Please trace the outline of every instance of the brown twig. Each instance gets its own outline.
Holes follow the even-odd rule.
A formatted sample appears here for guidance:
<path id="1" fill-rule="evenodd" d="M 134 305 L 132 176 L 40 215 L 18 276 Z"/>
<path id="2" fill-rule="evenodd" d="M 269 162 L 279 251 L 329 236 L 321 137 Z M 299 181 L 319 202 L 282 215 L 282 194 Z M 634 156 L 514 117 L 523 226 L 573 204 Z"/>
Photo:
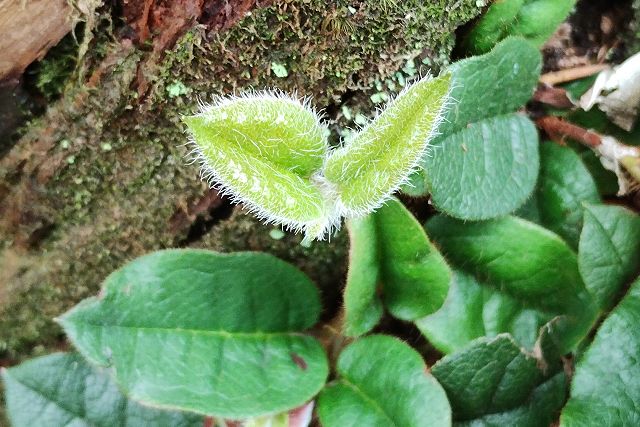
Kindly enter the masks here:
<path id="1" fill-rule="evenodd" d="M 565 139 L 569 138 L 585 145 L 593 149 L 602 143 L 602 139 L 600 135 L 577 125 L 570 123 L 553 116 L 540 117 L 535 123 L 546 132 L 551 139 L 559 143 L 563 144 Z"/>
<path id="2" fill-rule="evenodd" d="M 592 75 L 610 67 L 606 64 L 593 64 L 552 72 L 542 74 L 539 80 L 542 83 L 550 85 L 554 85 L 572 81 Z"/>
<path id="3" fill-rule="evenodd" d="M 573 102 L 568 97 L 566 90 L 561 88 L 558 88 L 546 85 L 540 85 L 536 90 L 533 96 L 533 100 L 549 105 L 555 108 L 565 109 L 574 107 Z"/>

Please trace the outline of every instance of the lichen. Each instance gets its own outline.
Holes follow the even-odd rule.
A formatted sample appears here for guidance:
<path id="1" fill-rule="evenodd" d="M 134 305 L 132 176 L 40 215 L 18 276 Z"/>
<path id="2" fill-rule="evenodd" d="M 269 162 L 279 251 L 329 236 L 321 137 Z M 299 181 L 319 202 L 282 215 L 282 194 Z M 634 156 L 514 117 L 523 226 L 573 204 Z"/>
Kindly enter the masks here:
<path id="1" fill-rule="evenodd" d="M 447 63 L 454 40 L 453 29 L 474 17 L 479 9 L 474 0 L 405 1 L 401 2 L 355 1 L 288 0 L 253 12 L 230 30 L 217 34 L 206 34 L 200 26 L 187 33 L 156 67 L 147 68 L 150 89 L 140 100 L 134 88 L 140 64 L 150 57 L 147 51 L 129 48 L 122 43 L 104 41 L 86 54 L 85 63 L 98 64 L 92 51 L 109 63 L 97 88 L 75 84 L 43 119 L 36 122 L 16 148 L 26 150 L 43 134 L 56 141 L 44 164 L 53 165 L 60 158 L 51 178 L 28 200 L 49 224 L 43 237 L 18 255 L 20 265 L 4 273 L 9 275 L 0 285 L 0 295 L 7 294 L 0 304 L 0 354 L 17 359 L 60 345 L 61 330 L 50 320 L 98 290 L 100 283 L 111 271 L 132 258 L 152 250 L 180 245 L 189 231 L 188 225 L 176 230 L 168 226 L 175 212 L 199 199 L 207 190 L 198 178 L 196 166 L 186 166 L 183 129 L 178 116 L 195 110 L 198 96 L 205 100 L 212 94 L 223 94 L 250 88 L 275 87 L 313 97 L 316 105 L 323 106 L 333 129 L 333 140 L 348 134 L 347 126 L 357 126 L 376 109 L 372 95 L 399 91 L 406 80 Z M 299 236 L 287 235 L 278 241 L 269 236 L 270 229 L 238 211 L 227 220 L 222 221 L 191 245 L 219 250 L 266 250 L 294 263 L 307 272 L 333 301 L 337 297 L 346 256 L 346 239 L 343 233 L 329 243 L 315 243 L 309 249 L 299 245 Z M 1 236 L 0 266 L 16 259 L 11 236 Z M 286 68 L 288 77 L 278 77 L 271 68 L 274 62 Z M 190 91 L 170 89 L 178 82 Z"/>

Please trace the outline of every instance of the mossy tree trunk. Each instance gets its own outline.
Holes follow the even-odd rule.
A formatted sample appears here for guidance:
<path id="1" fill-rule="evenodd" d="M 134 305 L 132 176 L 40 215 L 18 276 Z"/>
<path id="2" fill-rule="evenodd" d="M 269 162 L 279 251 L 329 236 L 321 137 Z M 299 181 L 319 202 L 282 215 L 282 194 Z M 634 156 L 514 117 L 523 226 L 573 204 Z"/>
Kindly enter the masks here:
<path id="1" fill-rule="evenodd" d="M 102 6 L 88 19 L 94 38 L 84 40 L 85 54 L 61 99 L 50 105 L 44 115 L 30 123 L 24 135 L 0 160 L 0 354 L 14 359 L 58 344 L 62 335 L 51 319 L 81 299 L 96 292 L 103 278 L 126 261 L 149 251 L 167 247 L 194 246 L 226 251 L 241 250 L 265 250 L 298 264 L 318 282 L 328 300 L 334 298 L 344 278 L 345 237 L 303 248 L 297 235 L 274 240 L 269 229 L 230 205 L 199 180 L 197 168 L 187 164 L 184 133 L 179 116 L 197 109 L 197 100 L 250 88 L 276 87 L 311 97 L 332 123 L 334 142 L 375 110 L 375 102 L 384 101 L 415 75 L 429 68 L 436 70 L 448 61 L 456 28 L 479 13 L 477 0 L 398 1 L 366 0 L 278 0 L 270 2 L 251 0 L 149 0 L 141 2 L 124 2 L 118 7 Z"/>

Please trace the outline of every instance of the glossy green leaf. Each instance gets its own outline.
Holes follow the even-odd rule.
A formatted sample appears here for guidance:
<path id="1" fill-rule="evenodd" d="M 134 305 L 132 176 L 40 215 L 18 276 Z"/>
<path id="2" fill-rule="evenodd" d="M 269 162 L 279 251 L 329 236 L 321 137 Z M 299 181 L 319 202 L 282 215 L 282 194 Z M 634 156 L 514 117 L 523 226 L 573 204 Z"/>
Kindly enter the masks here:
<path id="1" fill-rule="evenodd" d="M 616 296 L 623 286 L 634 278 L 640 269 L 640 217 L 631 211 L 619 206 L 587 205 L 584 211 L 584 221 L 579 246 L 579 268 L 587 288 L 594 296 L 601 308 L 608 309 Z"/>
<path id="2" fill-rule="evenodd" d="M 561 427 L 603 426 L 635 426 L 640 424 L 640 365 L 637 360 L 640 350 L 640 279 L 634 283 L 629 293 L 601 325 L 592 343 L 577 364 L 571 387 L 571 397 L 561 415 Z"/>
<path id="3" fill-rule="evenodd" d="M 378 207 L 405 182 L 425 153 L 430 140 L 435 136 L 438 125 L 441 121 L 445 105 L 449 99 L 450 83 L 451 78 L 449 74 L 433 79 L 423 79 L 409 87 L 393 101 L 370 123 L 345 145 L 332 152 L 326 162 L 324 172 L 326 179 L 335 187 L 339 200 L 340 210 L 344 216 L 358 216 L 370 212 Z"/>
<path id="4" fill-rule="evenodd" d="M 198 415 L 166 411 L 144 406 L 126 398 L 118 389 L 115 383 L 103 369 L 91 367 L 79 355 L 58 353 L 31 360 L 13 368 L 2 370 L 2 377 L 5 385 L 8 416 L 13 427 L 58 427 L 71 426 L 120 427 L 138 426 L 155 427 L 199 427 L 203 425 L 203 417 Z"/>
<path id="5" fill-rule="evenodd" d="M 563 237 L 572 247 L 577 248 L 583 219 L 584 203 L 598 203 L 600 199 L 597 187 L 593 179 L 579 157 L 572 149 L 549 142 L 541 145 L 541 170 L 536 193 L 537 207 L 541 224 Z"/>
<path id="6" fill-rule="evenodd" d="M 488 54 L 463 60 L 453 65 L 450 70 L 453 76 L 451 97 L 458 102 L 446 112 L 445 119 L 439 128 L 440 136 L 433 141 L 429 156 L 424 157 L 422 165 L 426 188 L 430 190 L 433 203 L 439 209 L 461 219 L 485 219 L 508 214 L 522 205 L 535 187 L 538 170 L 538 152 L 537 133 L 532 123 L 526 117 L 512 113 L 528 101 L 536 86 L 541 66 L 540 53 L 524 40 L 511 38 L 504 41 Z"/>
<path id="7" fill-rule="evenodd" d="M 443 387 L 451 404 L 455 425 L 489 426 L 548 427 L 564 402 L 566 385 L 564 374 L 558 374 L 548 379 L 538 367 L 536 359 L 522 351 L 507 334 L 490 339 L 483 338 L 475 341 L 467 348 L 442 359 L 433 366 L 432 373 Z"/>
<path id="8" fill-rule="evenodd" d="M 475 339 L 486 336 L 491 337 L 507 332 L 522 346 L 528 349 L 533 349 L 541 327 L 554 318 L 555 314 L 540 310 L 501 291 L 499 287 L 479 282 L 473 276 L 457 271 L 454 275 L 447 298 L 442 308 L 435 313 L 416 321 L 416 325 L 420 330 L 437 349 L 446 354 L 459 350 Z"/>
<path id="9" fill-rule="evenodd" d="M 549 315 L 567 315 L 566 324 L 556 329 L 565 350 L 569 350 L 584 337 L 595 318 L 595 306 L 580 277 L 576 255 L 558 236 L 539 226 L 515 217 L 507 217 L 483 222 L 467 223 L 440 215 L 433 218 L 427 224 L 428 232 L 450 262 L 457 268 L 473 276 L 478 280 L 522 304 L 524 308 L 533 309 Z"/>
<path id="10" fill-rule="evenodd" d="M 221 254 L 199 250 L 169 250 L 157 252 L 137 259 L 108 276 L 100 296 L 85 300 L 59 320 L 71 340 L 84 356 L 94 363 L 112 368 L 117 382 L 134 399 L 159 406 L 184 409 L 219 417 L 246 418 L 286 411 L 304 403 L 317 393 L 325 382 L 328 370 L 326 356 L 317 340 L 300 333 L 317 322 L 320 307 L 317 289 L 304 274 L 292 266 L 266 254 L 258 253 Z"/>
<path id="11" fill-rule="evenodd" d="M 338 379 L 330 384 L 321 392 L 318 402 L 318 414 L 323 427 L 359 427 L 363 426 L 392 427 L 398 426 L 409 427 L 442 427 L 451 425 L 451 411 L 444 392 L 440 386 L 427 371 L 421 356 L 405 343 L 388 336 L 375 335 L 359 339 L 343 350 L 337 364 Z"/>
<path id="12" fill-rule="evenodd" d="M 378 321 L 382 311 L 380 301 L 381 297 L 386 308 L 397 318 L 411 321 L 434 312 L 442 305 L 448 290 L 451 273 L 445 261 L 437 250 L 429 241 L 422 227 L 408 210 L 396 199 L 391 199 L 381 208 L 369 216 L 351 221 L 350 226 L 351 247 L 349 272 L 344 296 L 345 304 L 345 334 L 350 335 L 360 335 L 370 330 Z"/>
<path id="13" fill-rule="evenodd" d="M 494 2 L 465 38 L 464 45 L 469 53 L 476 54 L 487 52 L 500 40 L 508 36 L 522 36 L 537 46 L 541 46 L 555 31 L 560 24 L 565 20 L 577 0 L 501 0 Z"/>
<path id="14" fill-rule="evenodd" d="M 322 237 L 331 226 L 334 214 L 333 208 L 312 177 L 320 172 L 328 150 L 325 127 L 315 112 L 307 105 L 279 93 L 258 93 L 242 97 L 220 100 L 212 106 L 204 107 L 200 114 L 183 118 L 191 134 L 196 160 L 201 163 L 203 178 L 218 186 L 235 200 L 241 202 L 258 216 L 271 222 L 281 223 L 290 228 L 303 230 L 314 237 Z"/>

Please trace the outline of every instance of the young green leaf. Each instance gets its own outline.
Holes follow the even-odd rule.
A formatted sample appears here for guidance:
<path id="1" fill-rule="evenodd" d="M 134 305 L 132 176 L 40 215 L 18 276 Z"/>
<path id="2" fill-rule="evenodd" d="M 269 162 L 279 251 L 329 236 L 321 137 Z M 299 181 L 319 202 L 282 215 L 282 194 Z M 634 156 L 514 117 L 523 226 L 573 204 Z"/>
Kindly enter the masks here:
<path id="1" fill-rule="evenodd" d="M 507 214 L 522 205 L 535 187 L 538 168 L 538 152 L 537 133 L 534 126 L 528 119 L 513 112 L 529 100 L 536 86 L 541 66 L 541 58 L 539 52 L 523 39 L 510 38 L 502 42 L 489 54 L 464 60 L 454 64 L 449 70 L 453 76 L 451 97 L 456 100 L 456 106 L 445 112 L 444 120 L 439 129 L 440 135 L 432 141 L 432 155 L 423 157 L 422 165 L 425 183 L 422 187 L 429 189 L 435 206 L 453 216 L 463 219 L 486 219 Z"/>
<path id="2" fill-rule="evenodd" d="M 538 181 L 536 193 L 537 213 L 541 225 L 546 227 L 563 237 L 573 248 L 577 248 L 583 219 L 584 203 L 600 203 L 600 198 L 596 185 L 593 179 L 577 154 L 570 147 L 565 147 L 549 142 L 542 144 L 540 148 L 541 160 L 540 176 Z"/>
<path id="3" fill-rule="evenodd" d="M 320 172 L 328 149 L 325 125 L 321 123 L 319 116 L 308 105 L 278 92 L 249 94 L 238 98 L 222 99 L 210 106 L 204 106 L 201 113 L 183 118 L 192 136 L 193 154 L 202 167 L 201 175 L 212 185 L 218 186 L 224 194 L 229 194 L 235 201 L 240 202 L 260 218 L 269 222 L 280 223 L 291 229 L 300 230 L 313 237 L 323 237 L 336 221 L 330 198 L 323 193 L 326 189 L 318 184 L 316 177 Z"/>
<path id="4" fill-rule="evenodd" d="M 592 298 L 585 288 L 578 270 L 577 257 L 558 236 L 539 226 L 515 217 L 507 217 L 483 222 L 467 223 L 440 215 L 433 218 L 427 223 L 428 233 L 439 246 L 448 260 L 457 268 L 476 277 L 479 282 L 492 286 L 498 291 L 521 303 L 524 307 L 555 315 L 566 315 L 566 324 L 556 329 L 565 351 L 571 350 L 586 334 L 595 319 L 596 309 Z"/>
<path id="5" fill-rule="evenodd" d="M 203 417 L 198 415 L 166 411 L 144 406 L 132 400 L 127 399 L 118 389 L 114 382 L 104 370 L 90 366 L 78 354 L 68 354 L 58 353 L 31 360 L 13 368 L 1 370 L 6 392 L 7 410 L 12 427 L 54 426 L 72 426 L 118 427 L 137 426 L 160 427 L 199 427 L 203 425 Z"/>
<path id="6" fill-rule="evenodd" d="M 94 363 L 112 368 L 117 382 L 133 399 L 162 407 L 172 407 L 225 418 L 246 418 L 282 412 L 303 404 L 316 394 L 325 382 L 328 371 L 326 356 L 317 340 L 300 333 L 317 322 L 320 308 L 318 291 L 306 276 L 292 266 L 266 254 L 258 253 L 221 254 L 199 250 L 166 250 L 138 258 L 110 275 L 105 282 L 101 296 L 83 301 L 59 320 L 71 340 L 84 356 Z"/>
<path id="7" fill-rule="evenodd" d="M 513 341 L 509 335 L 504 334 L 491 339 L 483 338 L 475 341 L 465 349 L 439 360 L 432 368 L 432 373 L 444 388 L 451 404 L 456 425 L 492 426 L 513 426 L 548 427 L 553 420 L 556 412 L 561 408 L 565 398 L 566 382 L 563 372 L 549 378 L 538 368 L 536 359 L 522 351 Z"/>
<path id="8" fill-rule="evenodd" d="M 410 212 L 396 199 L 391 199 L 384 206 L 374 213 L 365 217 L 352 220 L 349 226 L 351 242 L 350 264 L 344 296 L 345 304 L 345 334 L 353 336 L 360 335 L 369 331 L 379 320 L 382 310 L 380 302 L 379 292 L 386 308 L 397 318 L 411 321 L 432 313 L 442 305 L 446 296 L 451 275 L 449 268 L 441 255 L 429 241 L 423 229 Z"/>
<path id="9" fill-rule="evenodd" d="M 421 356 L 405 343 L 388 336 L 374 335 L 359 339 L 343 350 L 337 362 L 338 379 L 325 387 L 318 398 L 318 414 L 323 427 L 369 426 L 384 427 L 402 426 L 407 427 L 443 427 L 451 425 L 451 411 L 444 392 L 440 386 L 427 371 Z"/>
<path id="10" fill-rule="evenodd" d="M 571 397 L 562 413 L 560 421 L 561 427 L 595 426 L 636 426 L 640 420 L 640 409 L 637 404 L 640 400 L 640 365 L 637 358 L 640 353 L 640 331 L 637 327 L 640 323 L 640 279 L 633 284 L 629 293 L 602 324 L 592 343 L 577 364 L 571 387 Z"/>
<path id="11" fill-rule="evenodd" d="M 351 217 L 364 215 L 378 208 L 404 183 L 426 153 L 429 142 L 435 135 L 449 99 L 450 83 L 450 74 L 433 79 L 423 79 L 407 88 L 347 144 L 330 153 L 325 165 L 324 173 L 326 178 L 336 189 L 340 211 L 343 215 Z"/>
<path id="12" fill-rule="evenodd" d="M 586 205 L 584 209 L 584 223 L 580 239 L 578 256 L 579 268 L 587 288 L 594 296 L 601 308 L 605 310 L 610 308 L 614 298 L 623 286 L 633 279 L 640 269 L 640 217 L 627 209 L 617 206 Z"/>

